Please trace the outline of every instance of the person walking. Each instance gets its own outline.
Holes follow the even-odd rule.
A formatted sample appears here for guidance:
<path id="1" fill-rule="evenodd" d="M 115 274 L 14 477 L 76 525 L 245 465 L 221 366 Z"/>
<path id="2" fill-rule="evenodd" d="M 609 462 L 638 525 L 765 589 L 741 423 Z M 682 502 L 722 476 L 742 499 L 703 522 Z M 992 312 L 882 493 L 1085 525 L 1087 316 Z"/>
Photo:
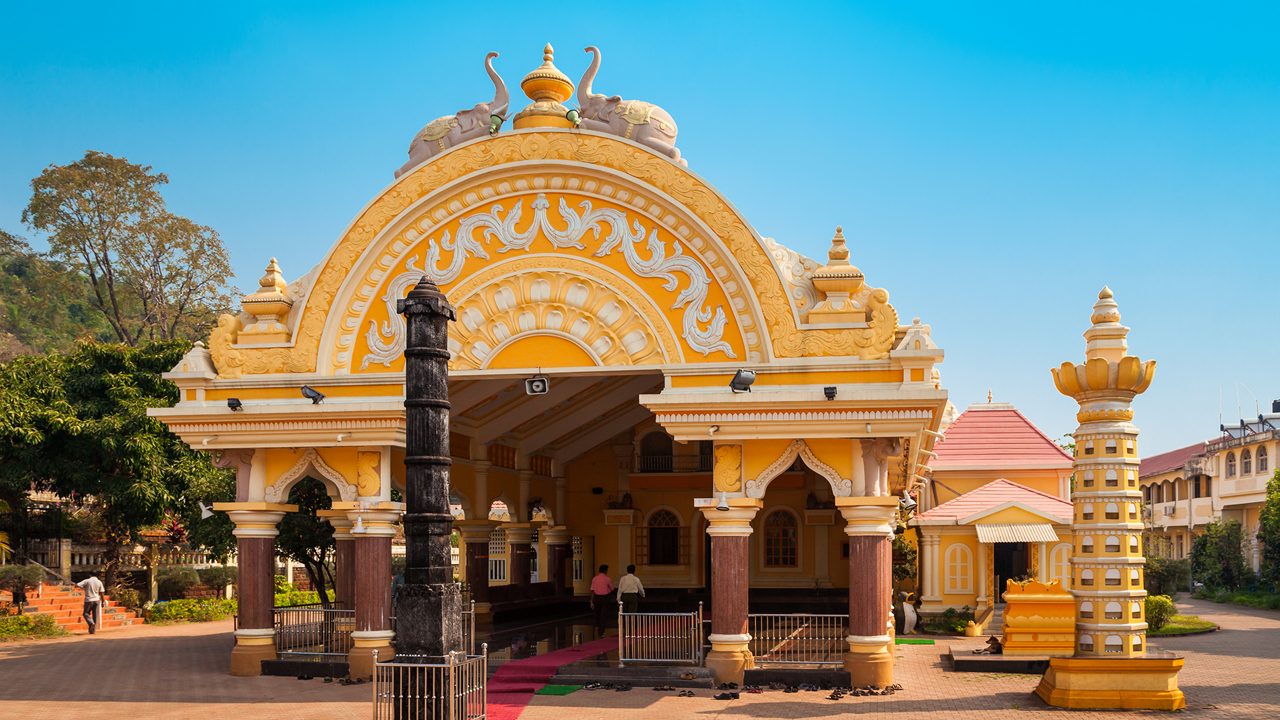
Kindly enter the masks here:
<path id="1" fill-rule="evenodd" d="M 595 626 L 599 636 L 603 637 L 611 615 L 616 609 L 611 601 L 615 587 L 608 575 L 608 565 L 600 565 L 598 574 L 594 576 L 590 584 L 591 596 L 591 607 L 594 612 Z"/>
<path id="2" fill-rule="evenodd" d="M 628 565 L 626 574 L 619 579 L 618 588 L 624 613 L 634 613 L 638 612 L 640 598 L 645 597 L 645 590 L 639 578 L 635 575 L 636 565 Z"/>
<path id="3" fill-rule="evenodd" d="M 102 596 L 105 590 L 104 584 L 94 575 L 75 584 L 84 591 L 83 616 L 90 634 L 95 634 L 98 626 Z"/>

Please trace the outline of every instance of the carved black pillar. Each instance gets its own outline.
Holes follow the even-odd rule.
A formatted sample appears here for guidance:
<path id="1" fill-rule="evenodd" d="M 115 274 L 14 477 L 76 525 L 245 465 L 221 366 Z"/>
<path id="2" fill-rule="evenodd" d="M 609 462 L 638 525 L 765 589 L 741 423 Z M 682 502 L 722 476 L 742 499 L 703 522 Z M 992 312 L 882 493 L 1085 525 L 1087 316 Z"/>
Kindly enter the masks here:
<path id="1" fill-rule="evenodd" d="M 462 649 L 460 592 L 452 577 L 451 547 L 452 517 L 448 507 L 450 456 L 449 452 L 448 349 L 448 322 L 455 319 L 454 310 L 437 286 L 425 276 L 398 305 L 398 311 L 405 316 L 407 327 L 405 358 L 406 454 L 406 510 L 403 523 L 406 542 L 405 583 L 397 595 L 397 662 L 414 662 L 413 656 L 439 657 Z"/>

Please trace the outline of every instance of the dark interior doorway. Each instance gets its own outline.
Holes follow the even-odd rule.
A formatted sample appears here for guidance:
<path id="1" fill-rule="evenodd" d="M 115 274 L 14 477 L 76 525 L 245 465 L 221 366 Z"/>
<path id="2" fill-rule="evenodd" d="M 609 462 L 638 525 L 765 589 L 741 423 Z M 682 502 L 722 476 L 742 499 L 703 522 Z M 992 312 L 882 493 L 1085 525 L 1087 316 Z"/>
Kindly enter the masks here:
<path id="1" fill-rule="evenodd" d="M 1029 551 L 1026 543 L 995 543 L 994 554 L 995 596 L 998 602 L 1003 602 L 1002 596 L 1006 588 L 1006 581 L 1027 575 L 1029 571 Z"/>

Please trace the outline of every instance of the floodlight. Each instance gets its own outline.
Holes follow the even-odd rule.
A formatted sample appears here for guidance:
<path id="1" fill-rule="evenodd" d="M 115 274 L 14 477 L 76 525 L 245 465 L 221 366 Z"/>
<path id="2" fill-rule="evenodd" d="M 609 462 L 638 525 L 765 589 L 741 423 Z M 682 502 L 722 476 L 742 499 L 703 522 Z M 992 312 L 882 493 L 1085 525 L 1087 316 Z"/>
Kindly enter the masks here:
<path id="1" fill-rule="evenodd" d="M 324 400 L 325 396 L 324 394 L 308 386 L 301 386 L 301 394 L 306 398 L 311 400 L 313 404 L 319 404 Z"/>
<path id="2" fill-rule="evenodd" d="M 242 411 L 243 407 L 242 401 L 237 398 L 232 397 L 227 399 L 227 406 L 232 412 L 238 411 Z"/>
<path id="3" fill-rule="evenodd" d="M 729 385 L 733 392 L 750 392 L 753 384 L 756 378 L 756 372 L 752 370 L 738 369 L 735 374 Z"/>

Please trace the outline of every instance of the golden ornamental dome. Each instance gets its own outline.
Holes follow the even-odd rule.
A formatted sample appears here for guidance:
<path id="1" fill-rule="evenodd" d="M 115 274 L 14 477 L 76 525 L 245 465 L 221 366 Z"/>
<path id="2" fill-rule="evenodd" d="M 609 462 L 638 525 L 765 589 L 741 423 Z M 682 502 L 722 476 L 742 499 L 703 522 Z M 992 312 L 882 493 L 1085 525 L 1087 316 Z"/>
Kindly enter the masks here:
<path id="1" fill-rule="evenodd" d="M 542 64 L 524 77 L 521 82 L 521 89 L 534 102 L 515 115 L 513 125 L 516 129 L 542 127 L 572 128 L 576 125 L 568 118 L 569 108 L 562 104 L 573 95 L 574 83 L 553 64 L 553 46 L 549 43 L 544 46 L 544 60 Z"/>

